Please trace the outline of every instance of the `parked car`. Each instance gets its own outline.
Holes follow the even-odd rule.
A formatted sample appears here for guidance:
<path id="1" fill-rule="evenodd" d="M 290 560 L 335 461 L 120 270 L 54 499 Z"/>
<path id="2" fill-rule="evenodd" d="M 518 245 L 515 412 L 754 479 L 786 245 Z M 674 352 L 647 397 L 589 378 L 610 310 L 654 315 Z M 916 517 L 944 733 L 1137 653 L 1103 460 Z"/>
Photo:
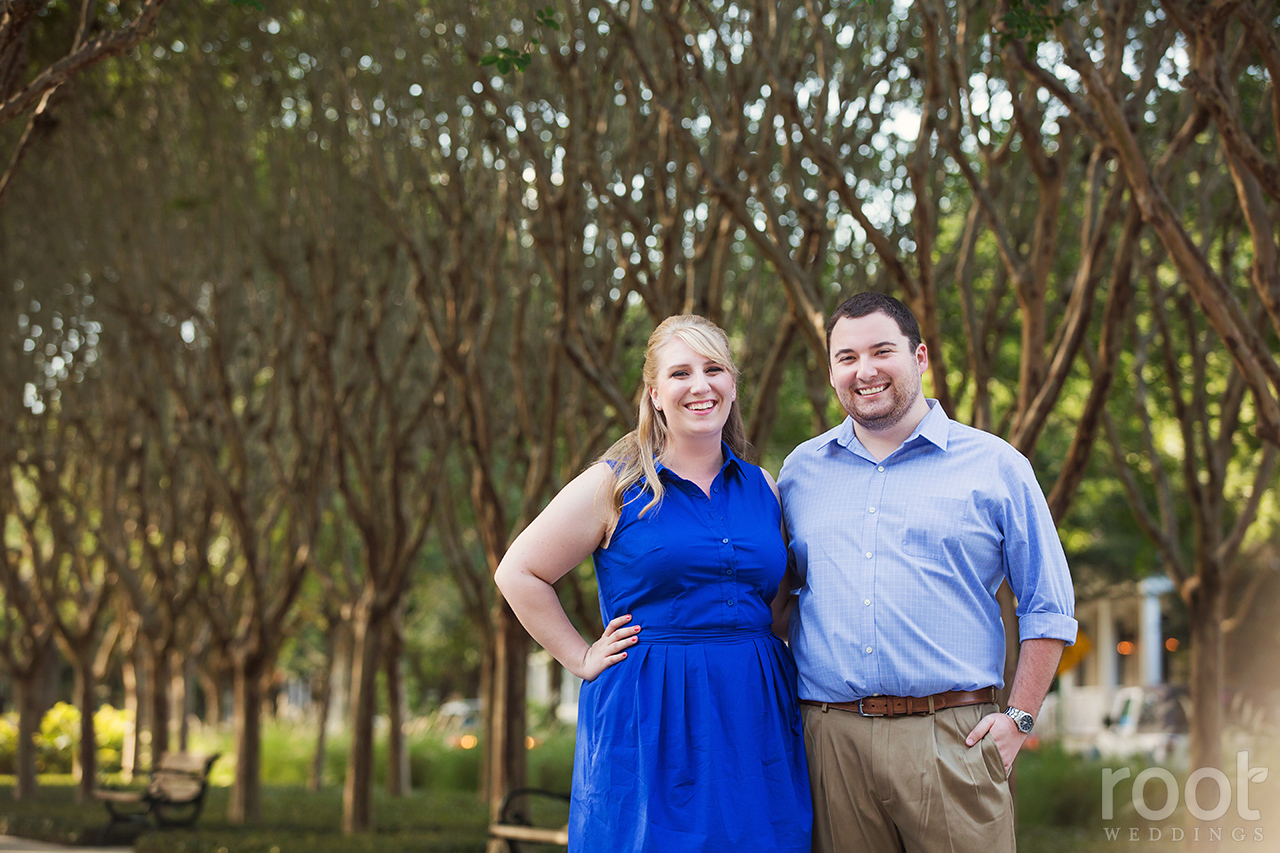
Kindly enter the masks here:
<path id="1" fill-rule="evenodd" d="M 481 721 L 481 704 L 479 699 L 455 699 L 443 703 L 436 714 L 436 730 L 442 734 L 445 744 L 451 748 L 472 749 L 479 745 L 478 737 Z"/>
<path id="2" fill-rule="evenodd" d="M 1104 720 L 1104 727 L 1094 740 L 1098 755 L 1111 758 L 1141 757 L 1158 764 L 1173 764 L 1183 766 L 1189 761 L 1190 702 L 1189 691 L 1185 685 L 1161 685 L 1153 687 L 1125 687 L 1116 691 L 1110 712 Z"/>

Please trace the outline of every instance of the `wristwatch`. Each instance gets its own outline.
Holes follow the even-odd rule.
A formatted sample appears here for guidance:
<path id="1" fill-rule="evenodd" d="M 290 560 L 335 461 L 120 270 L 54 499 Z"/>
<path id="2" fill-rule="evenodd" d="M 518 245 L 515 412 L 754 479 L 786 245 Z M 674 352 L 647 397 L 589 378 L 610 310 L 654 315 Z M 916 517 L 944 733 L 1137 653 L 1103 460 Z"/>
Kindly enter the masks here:
<path id="1" fill-rule="evenodd" d="M 1010 706 L 1003 713 L 1012 719 L 1021 733 L 1026 734 L 1030 733 L 1034 726 L 1034 717 L 1029 713 L 1015 707 Z"/>

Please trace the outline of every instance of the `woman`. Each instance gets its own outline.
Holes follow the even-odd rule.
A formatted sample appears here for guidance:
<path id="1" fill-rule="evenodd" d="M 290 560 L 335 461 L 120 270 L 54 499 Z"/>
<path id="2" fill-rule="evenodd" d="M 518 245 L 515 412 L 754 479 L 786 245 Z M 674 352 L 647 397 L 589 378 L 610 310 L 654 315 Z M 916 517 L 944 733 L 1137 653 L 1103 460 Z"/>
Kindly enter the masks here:
<path id="1" fill-rule="evenodd" d="M 648 340 L 638 427 L 562 490 L 513 544 L 496 572 L 497 585 L 533 638 L 585 682 L 581 689 L 569 832 L 571 852 L 804 851 L 810 850 L 811 806 L 796 693 L 796 672 L 789 650 L 771 631 L 770 603 L 781 590 L 786 563 L 776 488 L 766 471 L 740 460 L 747 447 L 736 397 L 737 376 L 724 332 L 701 316 L 681 315 L 664 320 Z M 551 584 L 593 555 L 605 630 L 595 643 L 587 643 L 569 622 Z"/>

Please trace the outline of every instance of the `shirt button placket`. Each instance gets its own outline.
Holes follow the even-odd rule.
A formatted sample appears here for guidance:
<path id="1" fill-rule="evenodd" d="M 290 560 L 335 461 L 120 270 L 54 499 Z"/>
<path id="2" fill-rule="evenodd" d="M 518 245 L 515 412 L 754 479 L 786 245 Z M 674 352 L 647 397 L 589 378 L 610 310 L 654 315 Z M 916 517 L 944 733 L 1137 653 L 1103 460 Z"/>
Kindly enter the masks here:
<path id="1" fill-rule="evenodd" d="M 722 599 L 724 603 L 726 620 L 734 624 L 737 624 L 737 588 L 735 584 L 734 553 L 725 518 L 726 489 L 722 483 L 716 483 L 712 486 L 708 520 L 711 526 L 721 532 L 721 556 L 722 572 L 721 579 Z"/>
<path id="2" fill-rule="evenodd" d="M 865 513 L 865 529 L 868 535 L 865 540 L 871 547 L 863 554 L 869 562 L 875 558 L 875 552 L 883 548 L 884 543 L 880 541 L 879 526 L 883 515 L 878 511 L 882 505 L 887 482 L 885 478 L 886 466 L 882 464 L 877 464 L 875 473 L 869 482 Z M 865 625 L 866 637 L 873 640 L 877 637 L 873 610 L 871 606 L 876 586 L 876 563 L 872 562 L 867 572 L 866 594 L 862 601 L 865 615 L 861 621 Z M 874 646 L 870 644 L 863 646 L 864 656 L 874 655 Z"/>

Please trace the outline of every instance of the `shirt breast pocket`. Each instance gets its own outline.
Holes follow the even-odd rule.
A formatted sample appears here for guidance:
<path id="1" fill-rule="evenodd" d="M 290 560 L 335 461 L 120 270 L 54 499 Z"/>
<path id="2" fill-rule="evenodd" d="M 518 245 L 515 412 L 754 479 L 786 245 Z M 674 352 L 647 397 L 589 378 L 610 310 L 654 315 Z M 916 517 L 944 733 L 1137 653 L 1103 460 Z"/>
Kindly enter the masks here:
<path id="1" fill-rule="evenodd" d="M 902 542 L 903 551 L 912 556 L 937 559 L 944 550 L 960 541 L 965 534 L 971 501 L 959 498 L 930 496 L 917 498 L 911 502 Z"/>

